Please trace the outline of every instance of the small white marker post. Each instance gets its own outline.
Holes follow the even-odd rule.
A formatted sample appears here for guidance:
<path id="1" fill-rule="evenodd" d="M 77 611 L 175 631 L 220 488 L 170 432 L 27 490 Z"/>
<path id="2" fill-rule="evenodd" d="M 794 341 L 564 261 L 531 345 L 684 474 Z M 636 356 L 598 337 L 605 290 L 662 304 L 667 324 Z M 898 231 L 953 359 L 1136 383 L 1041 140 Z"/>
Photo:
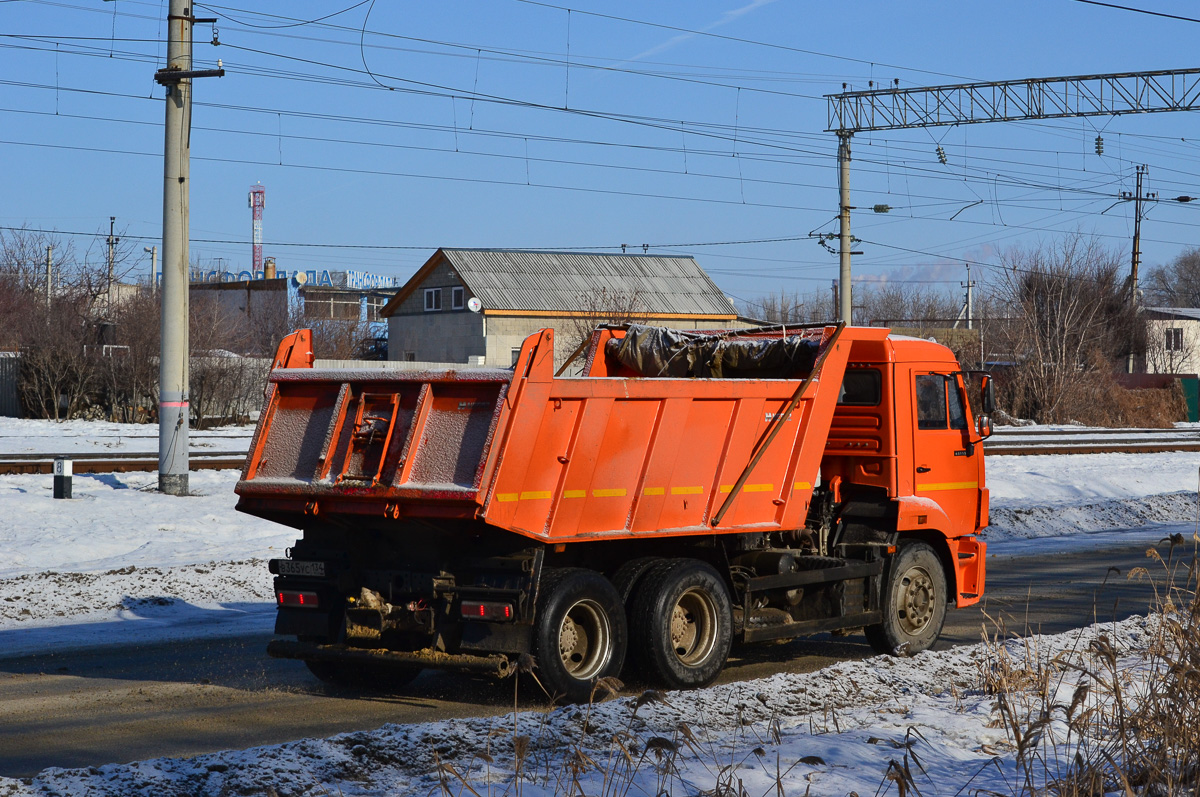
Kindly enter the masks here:
<path id="1" fill-rule="evenodd" d="M 60 458 L 54 460 L 53 495 L 54 499 L 72 499 L 72 476 L 73 464 L 71 459 Z"/>

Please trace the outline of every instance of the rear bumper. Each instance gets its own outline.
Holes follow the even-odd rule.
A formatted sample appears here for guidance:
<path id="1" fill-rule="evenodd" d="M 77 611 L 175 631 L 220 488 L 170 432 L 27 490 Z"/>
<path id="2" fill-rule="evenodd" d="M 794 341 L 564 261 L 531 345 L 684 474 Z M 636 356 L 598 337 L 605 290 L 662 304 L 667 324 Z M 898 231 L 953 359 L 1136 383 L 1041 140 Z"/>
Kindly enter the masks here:
<path id="1" fill-rule="evenodd" d="M 513 663 L 508 656 L 499 654 L 485 655 L 450 654 L 430 649 L 411 652 L 402 652 L 361 648 L 353 648 L 338 644 L 322 644 L 285 640 L 274 640 L 268 644 L 267 651 L 271 657 L 312 661 L 324 661 L 369 664 L 378 666 L 417 667 L 449 670 L 490 675 L 500 678 L 508 677 L 513 671 Z"/>

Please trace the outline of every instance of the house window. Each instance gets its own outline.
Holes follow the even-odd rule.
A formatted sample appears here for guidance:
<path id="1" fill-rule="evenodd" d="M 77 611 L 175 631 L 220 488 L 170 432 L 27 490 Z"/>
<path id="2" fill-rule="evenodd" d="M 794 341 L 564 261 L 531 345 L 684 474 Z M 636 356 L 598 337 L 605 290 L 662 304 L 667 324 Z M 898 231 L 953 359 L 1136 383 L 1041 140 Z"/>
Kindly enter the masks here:
<path id="1" fill-rule="evenodd" d="M 457 310 L 464 309 L 465 303 L 465 290 L 462 286 L 452 288 L 452 309 Z"/>
<path id="2" fill-rule="evenodd" d="M 408 362 L 416 362 L 416 353 L 413 351 L 405 351 L 404 356 L 404 360 Z"/>
<path id="3" fill-rule="evenodd" d="M 304 293 L 304 318 L 312 320 L 331 320 L 354 321 L 360 320 L 361 306 L 359 294 L 355 292 L 320 290 L 309 290 Z"/>
<path id="4" fill-rule="evenodd" d="M 380 320 L 380 312 L 392 296 L 384 295 L 375 295 L 374 294 L 366 296 L 367 321 L 376 321 Z"/>
<path id="5" fill-rule="evenodd" d="M 521 349 L 519 348 L 511 348 L 511 362 L 512 366 L 516 366 L 518 361 L 520 357 Z"/>
<path id="6" fill-rule="evenodd" d="M 1165 328 L 1165 350 L 1180 352 L 1183 350 L 1183 328 Z"/>
<path id="7" fill-rule="evenodd" d="M 441 288 L 429 288 L 424 290 L 424 309 L 426 312 L 441 311 Z"/>

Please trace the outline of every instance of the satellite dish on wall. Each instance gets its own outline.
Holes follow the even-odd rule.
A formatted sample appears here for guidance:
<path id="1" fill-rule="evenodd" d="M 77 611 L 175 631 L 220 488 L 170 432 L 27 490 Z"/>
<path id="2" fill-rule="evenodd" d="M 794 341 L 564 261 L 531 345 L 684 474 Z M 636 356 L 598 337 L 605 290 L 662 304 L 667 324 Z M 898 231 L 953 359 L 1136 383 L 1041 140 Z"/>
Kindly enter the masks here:
<path id="1" fill-rule="evenodd" d="M 477 313 L 481 312 L 483 305 L 479 298 L 475 297 L 471 297 L 466 305 L 471 312 Z"/>
<path id="2" fill-rule="evenodd" d="M 308 280 L 307 274 L 301 271 L 297 271 L 293 277 L 294 280 L 297 285 L 304 285 Z"/>

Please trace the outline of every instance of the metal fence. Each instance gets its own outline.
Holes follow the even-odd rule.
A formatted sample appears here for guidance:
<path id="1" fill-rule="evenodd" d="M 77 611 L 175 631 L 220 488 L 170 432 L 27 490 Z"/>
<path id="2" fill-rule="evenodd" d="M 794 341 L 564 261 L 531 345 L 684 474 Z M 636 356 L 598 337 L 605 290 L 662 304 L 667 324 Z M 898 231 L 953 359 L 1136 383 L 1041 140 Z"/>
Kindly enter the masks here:
<path id="1" fill-rule="evenodd" d="M 20 359 L 15 356 L 7 356 L 0 354 L 0 417 L 21 417 L 21 406 L 18 393 L 18 380 Z"/>

